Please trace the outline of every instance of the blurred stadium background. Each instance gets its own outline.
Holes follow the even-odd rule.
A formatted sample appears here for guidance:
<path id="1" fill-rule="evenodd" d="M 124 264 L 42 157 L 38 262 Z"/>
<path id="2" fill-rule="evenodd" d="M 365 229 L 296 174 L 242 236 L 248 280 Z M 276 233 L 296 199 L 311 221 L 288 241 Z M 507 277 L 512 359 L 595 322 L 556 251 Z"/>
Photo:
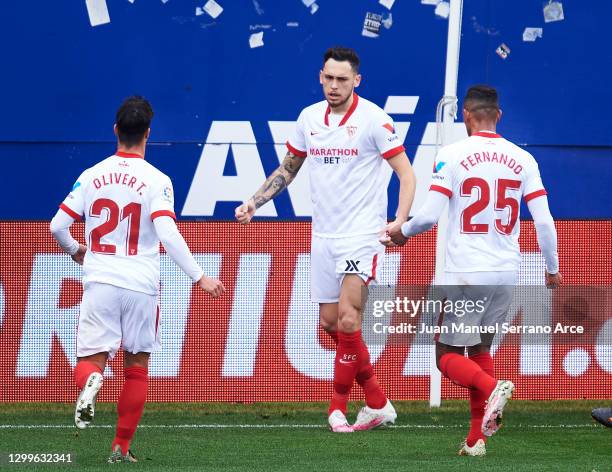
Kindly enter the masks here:
<path id="1" fill-rule="evenodd" d="M 261 209 L 257 223 L 245 228 L 232 222 L 235 206 L 252 194 L 285 155 L 285 143 L 302 108 L 323 98 L 317 78 L 324 50 L 333 44 L 354 47 L 361 56 L 363 81 L 357 92 L 381 106 L 392 116 L 420 181 L 413 212 L 423 203 L 435 154 L 436 106 L 443 93 L 448 22 L 445 2 L 410 0 L 302 0 L 218 0 L 223 12 L 207 11 L 204 0 L 85 0 L 77 2 L 9 2 L 0 7 L 5 21 L 0 33 L 4 66 L 0 79 L 3 110 L 0 120 L 0 159 L 2 163 L 4 196 L 0 211 L 0 402 L 72 402 L 77 395 L 70 372 L 75 363 L 75 337 L 80 296 L 80 269 L 61 253 L 48 233 L 48 222 L 82 170 L 114 152 L 113 119 L 117 106 L 126 95 L 142 94 L 152 102 L 156 114 L 146 158 L 173 179 L 180 228 L 208 274 L 221 277 L 229 292 L 217 302 L 192 291 L 187 279 L 171 261 L 163 257 L 161 290 L 163 351 L 153 356 L 149 400 L 163 402 L 284 402 L 327 400 L 331 387 L 333 350 L 317 329 L 317 307 L 309 302 L 308 273 L 310 210 L 307 171 L 300 174 L 289 190 Z M 612 395 L 612 298 L 606 286 L 612 281 L 612 133 L 610 73 L 612 69 L 610 20 L 612 4 L 603 0 L 562 2 L 562 16 L 557 15 L 559 2 L 471 0 L 464 2 L 457 93 L 460 99 L 470 85 L 484 82 L 499 88 L 503 115 L 498 132 L 531 152 L 538 160 L 559 234 L 561 269 L 569 285 L 600 287 L 598 302 L 583 299 L 579 310 L 561 296 L 549 299 L 552 320 L 585 322 L 589 333 L 563 342 L 553 335 L 539 351 L 510 336 L 495 353 L 496 366 L 518 385 L 516 399 L 610 399 Z M 375 367 L 393 400 L 428 400 L 430 361 L 427 347 L 408 338 L 372 346 Z M 435 263 L 435 230 L 390 253 L 383 271 L 384 284 L 425 285 L 432 283 Z M 522 206 L 522 285 L 543 284 L 544 268 L 527 208 Z M 101 401 L 115 401 L 122 377 L 120 357 L 110 364 Z M 462 391 L 443 381 L 441 398 L 462 398 Z M 389 216 L 395 211 L 398 185 L 394 178 L 389 188 Z M 450 130 L 453 140 L 465 134 L 460 115 Z M 545 21 L 544 8 L 556 7 L 556 21 Z M 72 233 L 82 239 L 82 227 L 75 225 Z M 526 307 L 517 307 L 518 321 Z"/>

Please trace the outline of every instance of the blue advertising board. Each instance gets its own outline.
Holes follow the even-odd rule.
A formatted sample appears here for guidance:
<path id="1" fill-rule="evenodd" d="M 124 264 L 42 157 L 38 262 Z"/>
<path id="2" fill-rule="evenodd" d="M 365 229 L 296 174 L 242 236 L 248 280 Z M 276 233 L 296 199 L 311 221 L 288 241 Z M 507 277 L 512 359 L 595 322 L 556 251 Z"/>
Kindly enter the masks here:
<path id="1" fill-rule="evenodd" d="M 375 0 L 320 0 L 308 8 L 301 0 L 218 0 L 224 11 L 215 19 L 202 10 L 205 1 L 168 0 L 94 0 L 87 2 L 5 2 L 0 8 L 3 18 L 10 18 L 1 30 L 4 70 L 0 76 L 3 110 L 0 120 L 0 153 L 8 195 L 15 196 L 0 207 L 0 220 L 49 219 L 82 170 L 114 152 L 113 115 L 122 99 L 132 94 L 145 95 L 156 109 L 147 159 L 174 179 L 177 212 L 184 219 L 232 219 L 234 206 L 251 195 L 284 155 L 283 144 L 302 108 L 323 98 L 317 78 L 325 48 L 340 44 L 355 48 L 361 56 L 363 81 L 357 92 L 385 108 L 394 119 L 420 180 L 427 179 L 434 150 L 435 107 L 443 92 L 448 21 L 435 14 L 436 7 L 415 1 L 396 0 L 390 9 Z M 612 169 L 612 118 L 604 112 L 612 97 L 607 81 L 612 68 L 611 33 L 608 26 L 612 5 L 605 1 L 563 2 L 564 20 L 545 23 L 541 3 L 524 0 L 464 0 L 458 96 L 474 83 L 488 83 L 499 89 L 504 114 L 498 132 L 529 150 L 539 162 L 555 218 L 611 218 L 612 191 L 607 181 Z M 306 175 L 261 212 L 261 216 L 284 219 L 307 218 L 309 213 Z M 362 34 L 367 13 L 380 14 L 383 21 L 376 39 Z M 109 22 L 92 27 L 90 5 L 107 8 Z M 544 34 L 533 42 L 522 41 L 525 27 L 542 28 Z M 393 179 L 389 189 L 391 216 L 397 202 L 397 182 Z M 262 47 L 250 47 L 250 36 L 262 32 Z M 505 60 L 495 53 L 503 42 L 511 51 Z"/>

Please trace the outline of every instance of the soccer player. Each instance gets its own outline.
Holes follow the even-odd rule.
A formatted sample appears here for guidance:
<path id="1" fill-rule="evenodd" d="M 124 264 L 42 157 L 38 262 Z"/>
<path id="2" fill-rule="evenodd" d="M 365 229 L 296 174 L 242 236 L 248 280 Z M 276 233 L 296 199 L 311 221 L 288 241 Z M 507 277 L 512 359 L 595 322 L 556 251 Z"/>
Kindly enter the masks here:
<path id="1" fill-rule="evenodd" d="M 313 207 L 311 257 L 311 300 L 319 305 L 320 325 L 337 344 L 334 368 L 333 392 L 328 414 L 331 431 L 345 433 L 372 428 L 395 421 L 396 412 L 381 389 L 373 371 L 368 350 L 363 340 L 361 330 L 365 288 L 375 279 L 386 248 L 377 240 L 387 221 L 387 188 L 393 168 L 400 181 L 399 204 L 392 227 L 398 228 L 407 220 L 415 189 L 415 178 L 403 146 L 395 132 L 392 120 L 381 108 L 354 93 L 361 80 L 358 55 L 351 48 L 335 47 L 325 52 L 319 77 L 325 99 L 304 109 L 298 117 L 295 134 L 287 143 L 288 151 L 282 163 L 251 198 L 236 209 L 236 218 L 242 224 L 248 223 L 259 208 L 286 188 L 293 180 L 307 157 L 310 162 L 310 185 Z M 353 426 L 349 425 L 345 416 L 349 394 L 355 379 L 365 393 L 366 405 L 359 413 Z"/>
<path id="2" fill-rule="evenodd" d="M 545 284 L 552 289 L 562 283 L 558 260 L 556 231 L 537 164 L 532 155 L 498 135 L 495 128 L 501 117 L 497 91 L 489 86 L 477 85 L 468 89 L 463 105 L 463 116 L 469 138 L 442 148 L 436 158 L 431 186 L 425 203 L 417 214 L 400 228 L 390 225 L 382 242 L 402 245 L 408 238 L 430 229 L 438 220 L 447 202 L 449 206 L 445 276 L 448 300 L 454 301 L 466 296 L 487 301 L 482 314 L 472 313 L 463 322 L 485 326 L 496 326 L 504 321 L 512 296 L 512 287 L 516 282 L 521 256 L 518 242 L 520 227 L 519 213 L 521 196 L 526 201 L 536 227 L 538 243 L 546 263 Z M 498 430 L 505 404 L 515 388 L 511 381 L 497 381 L 489 351 L 494 335 L 441 332 L 436 344 L 437 364 L 441 372 L 454 383 L 470 389 L 471 427 L 460 455 L 484 455 L 486 439 Z M 458 315 L 444 313 L 442 324 L 449 328 L 462 322 Z M 463 357 L 467 346 L 468 357 Z"/>
<path id="3" fill-rule="evenodd" d="M 129 97 L 117 110 L 114 131 L 118 139 L 118 148 L 115 153 L 82 173 L 51 222 L 50 230 L 61 247 L 77 263 L 83 265 L 83 292 L 77 332 L 77 362 L 74 372 L 75 381 L 80 390 L 75 410 L 75 425 L 81 429 L 86 428 L 94 417 L 95 400 L 103 382 L 103 372 L 108 359 L 113 357 L 121 345 L 124 352 L 124 383 L 118 402 L 118 422 L 109 462 L 136 462 L 129 446 L 142 415 L 147 393 L 149 355 L 160 347 L 158 292 L 159 282 L 159 246 L 160 240 L 168 254 L 190 278 L 213 297 L 219 297 L 225 290 L 221 282 L 206 276 L 191 254 L 175 223 L 172 183 L 166 175 L 144 160 L 153 112 L 149 102 L 140 97 Z M 69 226 L 85 215 L 85 236 L 88 246 L 81 245 L 70 235 Z"/>

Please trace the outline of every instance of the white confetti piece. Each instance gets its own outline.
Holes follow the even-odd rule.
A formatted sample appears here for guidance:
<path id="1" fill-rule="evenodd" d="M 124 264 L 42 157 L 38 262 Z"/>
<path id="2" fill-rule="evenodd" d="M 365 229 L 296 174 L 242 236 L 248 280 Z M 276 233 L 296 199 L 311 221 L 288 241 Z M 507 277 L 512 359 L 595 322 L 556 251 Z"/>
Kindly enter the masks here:
<path id="1" fill-rule="evenodd" d="M 436 16 L 446 19 L 449 17 L 450 11 L 450 3 L 445 1 L 441 1 L 443 2 L 438 3 L 435 9 L 435 12 Z"/>
<path id="2" fill-rule="evenodd" d="M 310 8 L 312 4 L 313 4 L 317 1 L 315 0 L 302 0 L 302 3 L 308 8 Z"/>
<path id="3" fill-rule="evenodd" d="M 310 7 L 310 13 L 313 15 L 318 11 L 319 7 L 317 3 L 313 3 Z"/>
<path id="4" fill-rule="evenodd" d="M 379 0 L 379 4 L 380 4 L 384 6 L 388 9 L 391 10 L 392 7 L 395 1 L 396 0 Z"/>
<path id="5" fill-rule="evenodd" d="M 434 5 L 434 6 L 438 4 L 442 0 L 421 0 L 421 4 L 430 5 Z"/>
<path id="6" fill-rule="evenodd" d="M 196 7 L 195 12 L 195 14 L 196 16 L 200 16 L 204 14 L 204 10 L 200 7 Z"/>
<path id="7" fill-rule="evenodd" d="M 213 19 L 215 19 L 222 13 L 223 9 L 215 0 L 208 0 L 208 1 L 204 6 L 203 8 L 205 12 L 209 14 Z"/>
<path id="8" fill-rule="evenodd" d="M 286 25 L 288 27 L 299 27 L 299 22 L 287 22 Z"/>
<path id="9" fill-rule="evenodd" d="M 263 39 L 264 32 L 262 31 L 260 32 L 251 34 L 249 40 L 250 49 L 251 48 L 255 48 L 264 46 Z"/>
<path id="10" fill-rule="evenodd" d="M 537 38 L 542 38 L 543 34 L 543 29 L 541 28 L 530 27 L 526 27 L 523 33 L 523 41 L 526 42 L 535 42 Z"/>
<path id="11" fill-rule="evenodd" d="M 92 27 L 98 26 L 104 24 L 110 23 L 110 18 L 107 5 L 105 0 L 86 0 L 86 4 L 88 12 L 90 23 Z"/>
<path id="12" fill-rule="evenodd" d="M 560 21 L 564 20 L 563 6 L 561 2 L 553 1 L 552 0 L 546 5 L 545 5 L 543 9 L 544 19 L 546 23 Z"/>

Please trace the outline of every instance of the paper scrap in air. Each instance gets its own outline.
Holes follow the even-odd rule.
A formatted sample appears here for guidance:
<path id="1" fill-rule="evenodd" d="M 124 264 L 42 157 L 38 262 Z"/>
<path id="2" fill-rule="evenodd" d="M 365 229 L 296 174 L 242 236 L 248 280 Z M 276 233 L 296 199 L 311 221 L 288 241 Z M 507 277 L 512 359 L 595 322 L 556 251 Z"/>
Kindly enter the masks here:
<path id="1" fill-rule="evenodd" d="M 496 54 L 497 52 L 498 56 L 505 60 L 509 55 L 511 51 L 509 47 L 504 43 L 503 43 L 496 49 Z"/>
<path id="2" fill-rule="evenodd" d="M 450 11 L 450 3 L 445 1 L 441 1 L 443 2 L 438 3 L 435 9 L 435 12 L 436 16 L 446 19 L 449 17 Z"/>
<path id="3" fill-rule="evenodd" d="M 543 9 L 544 19 L 546 23 L 560 21 L 564 20 L 564 16 L 563 7 L 562 3 L 557 1 L 549 1 L 549 3 L 545 5 Z"/>
<path id="4" fill-rule="evenodd" d="M 262 31 L 260 32 L 251 34 L 249 40 L 250 49 L 251 48 L 255 48 L 264 46 L 263 39 L 264 32 Z"/>
<path id="5" fill-rule="evenodd" d="M 384 6 L 388 9 L 391 10 L 392 7 L 395 1 L 396 0 L 379 0 L 379 4 L 380 4 Z"/>
<path id="6" fill-rule="evenodd" d="M 93 27 L 109 23 L 111 22 L 106 1 L 107 0 L 86 0 L 86 5 L 88 12 L 90 23 L 92 27 Z"/>
<path id="7" fill-rule="evenodd" d="M 223 8 L 214 0 L 208 0 L 208 2 L 204 5 L 203 10 L 207 13 L 214 19 L 215 19 L 223 12 Z"/>
<path id="8" fill-rule="evenodd" d="M 366 37 L 373 38 L 379 38 L 380 29 L 382 22 L 382 15 L 369 12 L 367 12 L 364 21 L 362 31 L 362 35 Z"/>
<path id="9" fill-rule="evenodd" d="M 523 33 L 523 41 L 526 42 L 535 42 L 537 38 L 542 38 L 543 34 L 543 30 L 542 28 L 532 27 L 526 27 Z"/>

